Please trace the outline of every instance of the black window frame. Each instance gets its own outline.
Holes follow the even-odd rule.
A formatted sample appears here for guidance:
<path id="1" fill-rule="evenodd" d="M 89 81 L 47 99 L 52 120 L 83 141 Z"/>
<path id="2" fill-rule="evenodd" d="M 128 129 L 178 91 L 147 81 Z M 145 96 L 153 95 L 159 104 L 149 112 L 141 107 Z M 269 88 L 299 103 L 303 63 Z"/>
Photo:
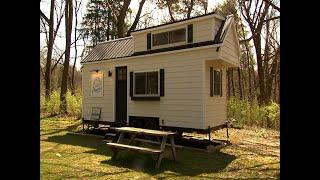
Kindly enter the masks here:
<path id="1" fill-rule="evenodd" d="M 157 33 L 155 33 L 151 35 L 151 43 L 152 47 L 157 47 L 167 45 L 180 43 L 184 42 L 187 43 L 187 38 L 188 40 L 187 33 L 187 28 L 185 27 L 183 28 L 176 29 L 174 30 L 168 31 Z M 174 32 L 179 31 L 180 31 L 183 30 L 184 32 L 184 40 L 175 42 L 170 42 L 170 34 L 174 34 Z M 160 35 L 161 34 L 167 34 L 167 43 L 161 44 L 154 44 L 154 38 L 156 35 Z"/>
<path id="2" fill-rule="evenodd" d="M 151 70 L 149 71 L 141 71 L 133 72 L 133 97 L 160 97 L 160 71 L 158 70 Z M 144 73 L 146 74 L 145 83 L 146 88 L 145 86 L 146 90 L 147 88 L 147 75 L 148 73 L 152 73 L 153 72 L 157 72 L 158 77 L 157 78 L 157 94 L 146 94 L 148 93 L 142 94 L 136 94 L 136 74 L 140 73 Z"/>

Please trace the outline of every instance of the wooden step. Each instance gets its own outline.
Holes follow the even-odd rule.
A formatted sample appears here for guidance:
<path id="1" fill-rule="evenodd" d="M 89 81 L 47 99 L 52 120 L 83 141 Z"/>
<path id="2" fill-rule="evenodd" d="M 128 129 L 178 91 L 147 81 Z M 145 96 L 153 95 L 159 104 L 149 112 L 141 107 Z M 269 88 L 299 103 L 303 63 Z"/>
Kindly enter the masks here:
<path id="1" fill-rule="evenodd" d="M 163 152 L 163 151 L 156 149 L 149 148 L 143 147 L 134 146 L 122 144 L 116 143 L 106 143 L 108 147 L 109 145 L 111 148 L 115 148 L 119 149 L 135 151 L 147 153 L 154 154 L 159 154 Z"/>

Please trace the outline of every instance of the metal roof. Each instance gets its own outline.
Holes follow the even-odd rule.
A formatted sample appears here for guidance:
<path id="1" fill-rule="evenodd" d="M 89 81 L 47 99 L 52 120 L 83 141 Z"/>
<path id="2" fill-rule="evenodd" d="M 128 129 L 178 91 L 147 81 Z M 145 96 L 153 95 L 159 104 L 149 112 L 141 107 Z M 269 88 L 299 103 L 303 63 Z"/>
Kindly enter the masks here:
<path id="1" fill-rule="evenodd" d="M 127 38 L 122 38 L 104 42 L 100 43 L 93 47 L 93 48 L 84 59 L 82 59 L 81 63 L 88 62 L 98 61 L 103 60 L 108 60 L 118 58 L 131 56 L 133 53 L 133 38 L 131 37 L 125 37 Z"/>

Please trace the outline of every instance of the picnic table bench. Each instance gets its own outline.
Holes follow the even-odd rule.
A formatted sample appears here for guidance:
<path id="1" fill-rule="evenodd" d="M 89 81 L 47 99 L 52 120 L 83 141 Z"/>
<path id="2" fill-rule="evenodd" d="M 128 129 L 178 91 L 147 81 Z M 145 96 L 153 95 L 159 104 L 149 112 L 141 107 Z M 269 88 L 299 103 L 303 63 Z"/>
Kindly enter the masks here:
<path id="1" fill-rule="evenodd" d="M 118 128 L 114 128 L 116 132 L 120 133 L 120 134 L 116 142 L 117 143 L 107 143 L 107 146 L 109 146 L 113 152 L 112 160 L 114 160 L 119 152 L 123 150 L 135 151 L 145 153 L 157 155 L 157 160 L 155 168 L 157 169 L 160 167 L 161 161 L 164 156 L 165 146 L 168 137 L 170 139 L 172 155 L 173 155 L 173 159 L 176 160 L 176 152 L 174 140 L 174 135 L 175 137 L 176 133 L 172 132 L 163 131 L 147 129 L 138 128 L 130 127 L 120 127 Z M 148 135 L 162 138 L 161 144 L 160 145 L 160 149 L 156 149 L 137 146 L 135 146 L 131 145 L 135 139 L 137 135 Z M 130 135 L 130 139 L 129 144 L 124 144 L 124 141 L 123 141 L 125 133 L 129 134 Z"/>

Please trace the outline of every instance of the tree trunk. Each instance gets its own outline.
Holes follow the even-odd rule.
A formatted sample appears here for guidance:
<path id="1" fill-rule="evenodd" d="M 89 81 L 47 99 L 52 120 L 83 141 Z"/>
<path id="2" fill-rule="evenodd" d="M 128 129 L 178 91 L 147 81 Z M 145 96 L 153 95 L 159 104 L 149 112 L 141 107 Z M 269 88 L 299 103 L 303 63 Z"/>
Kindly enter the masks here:
<path id="1" fill-rule="evenodd" d="M 52 54 L 53 44 L 53 40 L 54 28 L 53 30 L 54 24 L 54 14 L 55 0 L 51 0 L 50 14 L 49 29 L 49 41 L 48 45 L 47 58 L 45 74 L 45 96 L 47 100 L 49 100 L 51 91 L 51 72 Z"/>
<path id="2" fill-rule="evenodd" d="M 75 54 L 73 66 L 72 70 L 71 85 L 72 95 L 76 94 L 75 93 L 74 75 L 75 68 L 77 59 L 77 23 L 78 7 L 77 1 L 75 0 L 75 9 L 74 7 L 75 13 L 75 22 L 74 33 L 75 49 Z"/>
<path id="3" fill-rule="evenodd" d="M 246 50 L 247 62 L 248 78 L 249 93 L 248 97 L 250 100 L 251 102 L 252 98 L 252 86 L 251 77 L 250 62 L 250 57 L 251 57 L 249 53 L 250 51 L 248 46 L 248 42 L 245 42 L 244 45 Z M 243 24 L 241 27 L 242 27 L 243 38 L 245 39 L 245 32 Z"/>
<path id="4" fill-rule="evenodd" d="M 273 96 L 273 100 L 274 102 L 278 102 L 277 99 L 277 73 L 275 73 L 274 82 L 274 87 Z"/>
<path id="5" fill-rule="evenodd" d="M 247 65 L 248 73 L 248 84 L 249 88 L 248 86 L 249 90 L 249 95 L 248 96 L 251 101 L 252 97 L 252 85 L 251 76 L 250 63 L 249 65 L 250 62 L 248 54 L 247 55 L 247 59 L 248 67 Z"/>
<path id="6" fill-rule="evenodd" d="M 187 8 L 188 6 L 187 18 L 189 19 L 191 15 L 192 10 L 194 5 L 194 0 L 191 0 L 190 4 L 190 8 L 188 5 Z"/>
<path id="7" fill-rule="evenodd" d="M 139 21 L 142 10 L 142 8 L 146 0 L 141 0 L 140 5 L 139 3 L 139 8 L 134 21 L 130 28 L 127 32 L 126 36 L 130 36 L 132 30 L 133 31 L 135 29 Z"/>
<path id="8" fill-rule="evenodd" d="M 277 85 L 278 89 L 277 93 L 278 91 L 278 95 L 277 98 L 278 96 L 278 101 L 277 101 L 280 105 L 280 63 L 278 66 L 277 72 L 278 76 L 278 80 Z"/>
<path id="9" fill-rule="evenodd" d="M 172 3 L 169 1 L 168 0 L 167 4 L 170 18 L 171 22 L 174 22 L 175 20 L 173 16 L 173 13 L 171 7 L 172 7 Z"/>
<path id="10" fill-rule="evenodd" d="M 110 17 L 111 19 L 110 14 L 111 16 L 110 12 L 111 10 L 109 7 L 108 9 L 108 13 L 107 26 L 107 41 L 109 41 L 110 31 Z"/>
<path id="11" fill-rule="evenodd" d="M 233 68 L 229 69 L 231 70 L 231 81 L 232 93 L 233 98 L 235 95 L 235 91 L 233 77 Z"/>
<path id="12" fill-rule="evenodd" d="M 227 97 L 230 98 L 230 68 L 228 68 L 227 71 Z"/>
<path id="13" fill-rule="evenodd" d="M 261 45 L 261 39 L 260 35 L 255 35 L 253 38 L 256 54 L 257 60 L 258 74 L 259 86 L 260 94 L 258 100 L 259 98 L 259 104 L 266 104 L 265 86 L 264 76 L 265 78 L 264 71 L 262 62 Z"/>
<path id="14" fill-rule="evenodd" d="M 60 99 L 60 109 L 62 113 L 66 113 L 67 112 L 66 101 L 66 97 L 68 76 L 70 57 L 71 37 L 72 30 L 72 26 L 73 10 L 72 0 L 66 0 L 65 7 L 66 5 L 65 12 L 65 16 L 66 36 L 66 45 L 65 58 L 62 76 L 61 88 Z"/>
<path id="15" fill-rule="evenodd" d="M 240 67 L 237 68 L 238 76 L 238 82 L 239 86 L 238 84 L 239 88 L 239 92 L 240 100 L 244 99 L 243 98 L 243 96 L 242 92 L 243 94 L 242 89 L 241 76 Z"/>
<path id="16" fill-rule="evenodd" d="M 116 22 L 117 30 L 117 34 L 118 38 L 123 38 L 125 34 L 124 29 L 125 23 L 125 19 L 128 8 L 130 4 L 131 0 L 124 0 L 123 6 L 121 7 L 119 15 L 117 18 L 117 24 Z"/>

